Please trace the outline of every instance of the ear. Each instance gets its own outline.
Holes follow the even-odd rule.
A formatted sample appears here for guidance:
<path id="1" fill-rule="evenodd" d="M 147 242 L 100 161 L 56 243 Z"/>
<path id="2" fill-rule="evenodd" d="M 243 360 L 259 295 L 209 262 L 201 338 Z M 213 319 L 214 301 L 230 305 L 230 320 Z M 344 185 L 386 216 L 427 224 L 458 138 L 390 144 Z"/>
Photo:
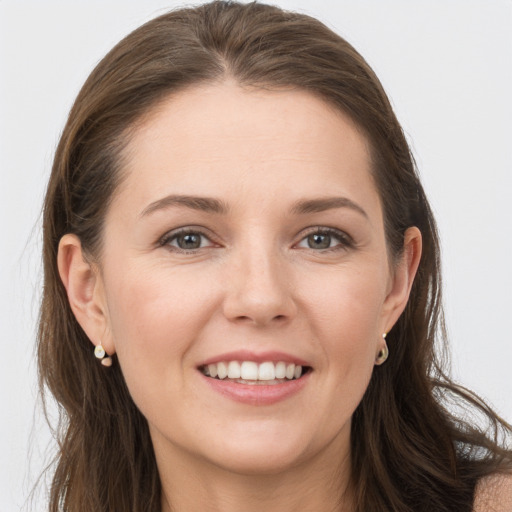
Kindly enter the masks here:
<path id="1" fill-rule="evenodd" d="M 66 234 L 60 240 L 57 259 L 59 274 L 66 290 L 70 306 L 78 322 L 88 337 L 94 345 L 102 344 L 108 354 L 112 355 L 115 350 L 111 339 L 108 318 L 108 311 L 104 291 L 103 282 L 98 267 L 89 262 L 86 258 L 79 238 L 73 234 Z"/>
<path id="2" fill-rule="evenodd" d="M 420 230 L 416 227 L 411 227 L 406 230 L 404 238 L 404 245 L 400 261 L 395 265 L 394 272 L 391 277 L 389 291 L 384 303 L 382 333 L 386 333 L 391 329 L 405 309 L 419 264 L 421 258 L 422 248 L 422 239 Z"/>

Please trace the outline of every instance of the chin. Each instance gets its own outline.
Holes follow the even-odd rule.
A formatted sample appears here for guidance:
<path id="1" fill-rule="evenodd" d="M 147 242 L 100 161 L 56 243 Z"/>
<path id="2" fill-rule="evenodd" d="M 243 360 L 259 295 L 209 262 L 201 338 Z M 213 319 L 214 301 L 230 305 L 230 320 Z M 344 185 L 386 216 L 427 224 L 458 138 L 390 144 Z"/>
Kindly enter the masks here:
<path id="1" fill-rule="evenodd" d="M 237 435 L 233 432 L 223 438 L 217 437 L 216 442 L 209 445 L 215 446 L 216 450 L 208 452 L 203 451 L 204 455 L 215 465 L 231 472 L 242 475 L 274 475 L 288 471 L 315 458 L 321 450 L 320 436 L 312 437 L 306 432 L 283 428 L 283 425 L 274 425 L 270 429 L 268 423 L 265 427 L 248 429 L 241 435 Z"/>
<path id="2" fill-rule="evenodd" d="M 299 457 L 295 450 L 276 450 L 272 447 L 268 447 L 257 449 L 248 449 L 245 447 L 237 450 L 230 456 L 226 452 L 211 461 L 214 465 L 228 472 L 240 475 L 251 476 L 268 476 L 275 475 L 286 472 L 301 464 L 303 457 Z"/>

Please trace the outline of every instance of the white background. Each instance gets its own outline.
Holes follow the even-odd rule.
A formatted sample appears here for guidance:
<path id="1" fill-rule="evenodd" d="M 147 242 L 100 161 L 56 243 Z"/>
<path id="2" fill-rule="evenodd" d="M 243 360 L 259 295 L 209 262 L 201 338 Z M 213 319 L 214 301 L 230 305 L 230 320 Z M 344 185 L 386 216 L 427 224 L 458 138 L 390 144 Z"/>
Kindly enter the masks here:
<path id="1" fill-rule="evenodd" d="M 511 421 L 512 347 L 512 219 L 510 201 L 512 190 L 512 0 L 323 0 L 279 0 L 276 4 L 315 15 L 349 40 L 365 56 L 383 82 L 414 150 L 423 180 L 439 222 L 442 237 L 447 318 L 453 350 L 454 375 L 496 407 L 498 411 Z M 123 36 L 148 19 L 182 2 L 118 0 L 100 1 L 0 0 L 0 327 L 2 332 L 0 367 L 0 512 L 28 510 L 27 497 L 42 467 L 49 435 L 36 404 L 37 390 L 34 360 L 34 343 L 41 278 L 39 213 L 56 143 L 75 94 L 96 62 Z M 34 498 L 33 510 L 44 510 L 43 497 Z"/>

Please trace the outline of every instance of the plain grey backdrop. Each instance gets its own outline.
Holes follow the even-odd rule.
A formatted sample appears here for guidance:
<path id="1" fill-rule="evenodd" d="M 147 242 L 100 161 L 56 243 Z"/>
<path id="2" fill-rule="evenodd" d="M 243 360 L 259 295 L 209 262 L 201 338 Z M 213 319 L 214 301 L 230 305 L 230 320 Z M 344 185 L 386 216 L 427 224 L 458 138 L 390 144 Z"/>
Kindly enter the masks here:
<path id="1" fill-rule="evenodd" d="M 412 145 L 417 162 L 440 227 L 443 249 L 446 311 L 453 356 L 453 374 L 461 382 L 476 391 L 508 419 L 512 419 L 511 383 L 512 339 L 512 208 L 512 0 L 275 0 L 274 4 L 315 15 L 343 36 L 359 50 L 379 75 Z M 38 406 L 34 353 L 38 301 L 41 293 L 40 240 L 40 209 L 56 143 L 74 97 L 93 66 L 122 37 L 143 22 L 184 2 L 149 0 L 70 1 L 0 0 L 0 327 L 2 332 L 0 367 L 0 512 L 11 512 L 28 507 L 27 497 L 51 450 L 47 448 L 50 437 Z M 44 493 L 34 495 L 33 510 L 44 510 Z"/>

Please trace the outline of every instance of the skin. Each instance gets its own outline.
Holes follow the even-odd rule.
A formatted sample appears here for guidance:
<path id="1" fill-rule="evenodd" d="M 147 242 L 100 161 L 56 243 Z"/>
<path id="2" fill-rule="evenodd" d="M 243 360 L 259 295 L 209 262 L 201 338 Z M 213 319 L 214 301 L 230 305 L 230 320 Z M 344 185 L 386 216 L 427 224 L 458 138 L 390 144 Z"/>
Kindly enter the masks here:
<path id="1" fill-rule="evenodd" d="M 385 240 L 381 202 L 373 180 L 367 141 L 348 118 L 307 92 L 244 89 L 229 81 L 219 84 L 191 88 L 166 100 L 139 125 L 127 148 L 125 178 L 115 196 L 105 220 L 103 251 L 96 265 L 85 261 L 77 237 L 66 234 L 59 247 L 59 268 L 74 314 L 95 346 L 101 342 L 109 354 L 116 353 L 134 401 L 148 420 L 164 492 L 162 511 L 188 511 L 271 511 L 351 509 L 349 436 L 351 416 L 363 396 L 383 344 L 382 333 L 389 331 L 405 307 L 421 253 L 421 235 L 415 227 L 407 231 L 401 260 L 390 262 Z M 273 405 L 253 405 L 236 402 L 210 389 L 197 367 L 207 359 L 239 348 L 253 351 L 278 350 L 307 361 L 313 370 L 301 391 Z M 198 210 L 178 203 L 164 207 L 158 201 L 170 195 L 209 197 L 224 203 L 225 213 Z M 298 212 L 293 209 L 298 201 L 345 197 L 345 204 L 320 211 Z M 174 230 L 185 227 L 204 234 L 200 249 L 180 250 Z M 311 247 L 308 236 L 315 232 L 328 242 L 326 227 L 335 230 L 326 249 Z"/>
<path id="2" fill-rule="evenodd" d="M 478 484 L 475 491 L 475 495 L 474 512 L 510 512 L 512 509 L 512 475 L 495 474 L 482 479 Z"/>

